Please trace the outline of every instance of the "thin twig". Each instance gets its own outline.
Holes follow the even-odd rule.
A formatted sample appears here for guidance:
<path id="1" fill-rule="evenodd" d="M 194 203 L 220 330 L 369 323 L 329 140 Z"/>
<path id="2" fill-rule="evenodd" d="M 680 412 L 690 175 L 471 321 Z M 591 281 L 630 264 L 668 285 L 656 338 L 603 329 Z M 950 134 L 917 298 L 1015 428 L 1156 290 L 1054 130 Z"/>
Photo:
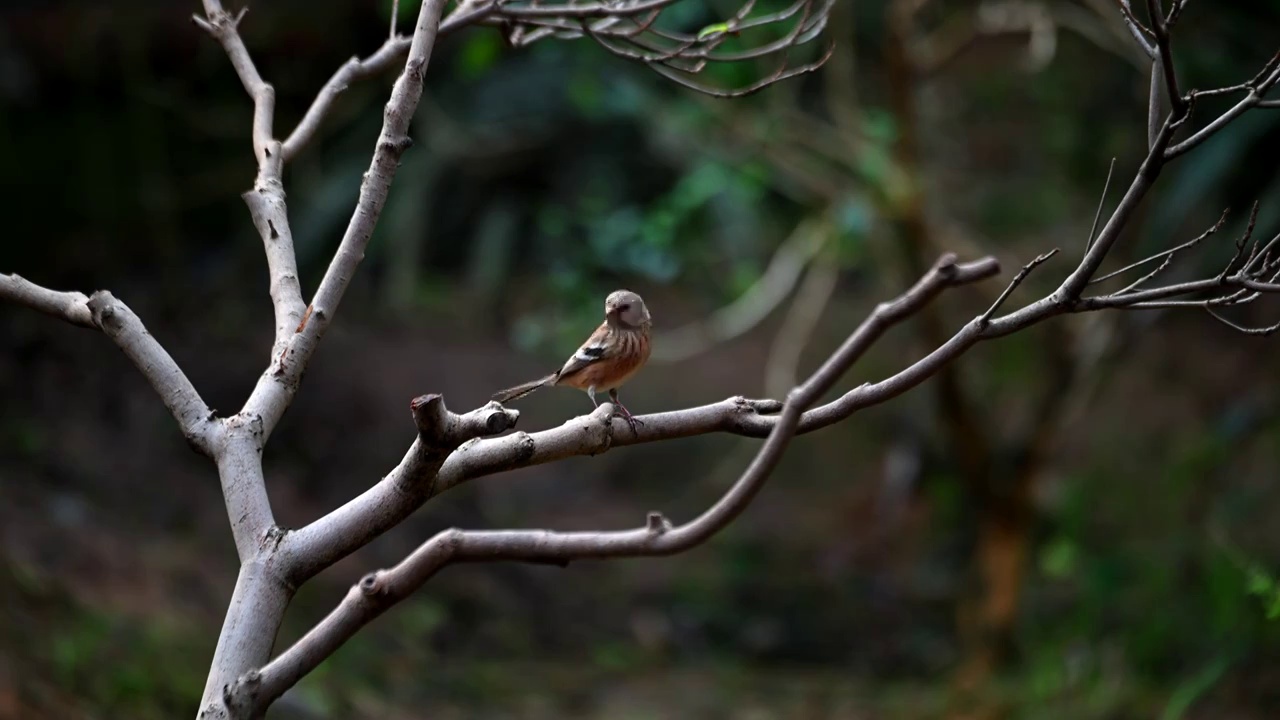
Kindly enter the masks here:
<path id="1" fill-rule="evenodd" d="M 1177 252 L 1192 248 L 1218 231 L 1224 223 L 1230 210 L 1226 209 L 1215 224 L 1200 235 L 1175 247 L 1154 254 L 1125 266 L 1119 269 L 1090 280 L 1089 285 L 1097 284 L 1120 275 L 1163 257 L 1167 261 L 1161 266 L 1161 270 Z M 1161 271 L 1157 270 L 1137 284 L 1152 278 Z"/>
<path id="2" fill-rule="evenodd" d="M 1036 267 L 1048 260 L 1059 252 L 1059 248 L 1055 248 L 1038 256 L 1023 266 L 989 308 L 979 318 L 980 325 L 987 325 L 993 316 L 1007 300 L 1012 293 Z"/>
<path id="3" fill-rule="evenodd" d="M 1204 309 L 1209 315 L 1223 324 L 1237 331 L 1247 335 L 1258 336 L 1269 336 L 1280 329 L 1280 322 L 1269 326 L 1259 327 L 1251 327 L 1242 325 L 1234 322 L 1221 315 L 1211 307 L 1205 305 Z"/>
<path id="4" fill-rule="evenodd" d="M 1086 255 L 1091 248 L 1098 228 L 1102 211 L 1113 175 L 1116 159 L 1114 156 L 1111 160 L 1102 191 L 1092 224 L 1088 235 L 1085 249 Z"/>
<path id="5" fill-rule="evenodd" d="M 1133 39 L 1149 58 L 1155 59 L 1156 48 L 1147 37 L 1153 35 L 1134 15 L 1128 0 L 1115 0 L 1127 27 Z"/>
<path id="6" fill-rule="evenodd" d="M 1253 233 L 1256 225 L 1259 204 L 1256 200 L 1252 207 L 1249 220 L 1245 230 L 1241 237 L 1236 241 L 1236 252 L 1228 262 L 1217 278 L 1220 283 L 1228 276 L 1235 264 L 1241 260 L 1244 256 L 1244 252 L 1249 240 Z M 1246 261 L 1246 268 L 1248 264 Z"/>

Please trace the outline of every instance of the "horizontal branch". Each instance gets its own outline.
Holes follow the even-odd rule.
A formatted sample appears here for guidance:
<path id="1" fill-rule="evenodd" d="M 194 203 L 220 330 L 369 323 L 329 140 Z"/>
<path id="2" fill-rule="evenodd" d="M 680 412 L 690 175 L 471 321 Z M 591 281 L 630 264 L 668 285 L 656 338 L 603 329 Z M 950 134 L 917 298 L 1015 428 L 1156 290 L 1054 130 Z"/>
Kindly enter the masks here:
<path id="1" fill-rule="evenodd" d="M 271 703 L 337 649 L 358 630 L 396 602 L 408 596 L 441 568 L 456 562 L 519 560 L 562 564 L 586 558 L 672 555 L 700 544 L 726 526 L 745 509 L 780 460 L 787 445 L 798 430 L 803 411 L 829 390 L 888 328 L 908 318 L 946 288 L 986 278 L 999 269 L 993 258 L 959 266 L 951 255 L 944 256 L 917 284 L 893 302 L 881 303 L 828 360 L 801 385 L 790 392 L 780 414 L 773 418 L 768 438 L 744 473 L 712 507 L 690 522 L 674 527 L 658 513 L 651 513 L 644 528 L 612 532 L 492 531 L 448 530 L 433 537 L 393 569 L 371 573 L 354 586 L 340 606 L 301 639 L 265 667 L 242 677 L 229 692 L 228 706 L 241 708 L 248 717 Z M 607 424 L 608 434 L 622 433 L 626 423 Z M 606 405 L 591 415 L 601 420 L 614 409 Z"/>
<path id="2" fill-rule="evenodd" d="M 177 421 L 188 442 L 201 453 L 212 456 L 220 425 L 214 419 L 214 415 L 173 359 L 147 330 L 136 314 L 125 304 L 106 291 L 97 291 L 91 297 L 78 292 L 55 291 L 34 284 L 16 275 L 0 274 L 0 297 L 28 307 L 79 326 L 99 329 L 113 341 L 136 366 L 160 397 L 166 407 Z"/>

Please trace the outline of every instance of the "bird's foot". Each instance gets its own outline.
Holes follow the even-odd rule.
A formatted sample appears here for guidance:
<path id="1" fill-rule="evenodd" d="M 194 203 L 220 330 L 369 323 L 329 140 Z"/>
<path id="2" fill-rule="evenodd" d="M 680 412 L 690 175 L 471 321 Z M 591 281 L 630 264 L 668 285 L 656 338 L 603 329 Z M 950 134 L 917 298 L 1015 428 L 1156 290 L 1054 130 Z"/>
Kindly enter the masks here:
<path id="1" fill-rule="evenodd" d="M 616 414 L 622 416 L 627 423 L 634 434 L 638 434 L 638 427 L 644 424 L 640 419 L 634 416 L 619 402 L 614 401 L 617 408 Z"/>

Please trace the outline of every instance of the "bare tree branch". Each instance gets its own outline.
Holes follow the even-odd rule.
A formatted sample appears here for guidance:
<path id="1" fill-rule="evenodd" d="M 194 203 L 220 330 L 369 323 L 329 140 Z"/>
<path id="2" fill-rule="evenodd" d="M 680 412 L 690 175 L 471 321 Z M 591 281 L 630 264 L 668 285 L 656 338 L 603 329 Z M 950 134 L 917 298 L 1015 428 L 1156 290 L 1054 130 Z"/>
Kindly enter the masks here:
<path id="1" fill-rule="evenodd" d="M 1172 248 L 1154 254 L 1099 277 L 1092 279 L 1090 285 L 1103 282 L 1161 258 L 1165 259 L 1156 269 L 1135 281 L 1121 291 L 1123 293 L 1134 289 L 1157 276 L 1169 266 L 1178 252 L 1192 248 L 1208 237 L 1217 232 L 1225 221 L 1228 213 L 1224 211 L 1217 223 L 1199 236 Z"/>
<path id="2" fill-rule="evenodd" d="M 1132 185 L 1078 265 L 1053 294 L 1004 316 L 993 317 L 1000 304 L 973 320 L 921 360 L 879 383 L 865 384 L 824 405 L 807 410 L 800 417 L 797 432 L 808 432 L 839 421 L 860 409 L 886 401 L 918 385 L 977 342 L 1010 334 L 1056 315 L 1110 308 L 1147 308 L 1159 306 L 1155 302 L 1217 288 L 1245 289 L 1258 293 L 1280 289 L 1265 273 L 1277 271 L 1272 264 L 1252 262 L 1246 270 L 1224 277 L 1135 292 L 1083 298 L 1079 294 L 1100 265 L 1163 162 L 1163 148 L 1177 123 L 1171 118 L 1166 121 Z M 534 433 L 518 433 L 504 437 L 473 440 L 450 455 L 438 469 L 432 492 L 438 493 L 469 479 L 584 454 L 596 454 L 614 447 L 714 432 L 724 432 L 757 437 L 766 436 L 777 424 L 776 402 L 734 398 L 711 405 L 645 416 L 643 425 L 635 432 L 623 432 L 606 409 L 568 422 L 560 427 Z M 972 264 L 965 272 L 988 273 L 995 268 Z M 1209 304 L 1237 303 L 1238 299 L 1219 299 Z M 1036 259 L 1024 269 L 1025 273 L 1044 259 Z M 361 503 L 354 500 L 347 509 L 354 512 Z M 1207 301 L 1185 301 L 1201 307 Z M 1083 278 L 1078 290 L 1074 285 L 1076 278 Z"/>
<path id="3" fill-rule="evenodd" d="M 204 0 L 207 19 L 196 18 L 196 23 L 218 39 L 255 105 L 253 136 L 259 171 L 254 189 L 243 196 L 265 245 L 277 329 L 269 366 L 240 412 L 225 422 L 225 437 L 214 453 L 242 570 L 217 646 L 201 705 L 208 717 L 225 717 L 229 709 L 221 703 L 222 689 L 247 668 L 265 662 L 293 590 L 275 547 L 283 535 L 275 526 L 262 468 L 260 451 L 294 396 L 306 365 L 338 305 L 371 236 L 402 154 L 411 143 L 406 133 L 422 91 L 423 76 L 446 0 L 423 1 L 403 72 L 397 80 L 385 110 L 383 127 L 352 220 L 310 306 L 302 302 L 291 232 L 288 221 L 282 178 L 286 151 L 273 137 L 274 90 L 260 77 L 237 30 L 244 11 L 232 18 L 217 0 Z M 324 89 L 292 137 L 294 153 L 313 135 L 341 82 L 367 68 L 343 68 Z M 389 45 L 371 60 L 369 71 L 397 54 Z"/>
<path id="4" fill-rule="evenodd" d="M 311 141 L 336 100 L 351 84 L 387 71 L 403 58 L 409 47 L 411 38 L 393 35 L 378 50 L 363 60 L 353 57 L 340 67 L 322 88 L 296 127 L 282 143 L 282 152 L 285 162 L 292 161 Z"/>
<path id="5" fill-rule="evenodd" d="M 741 95 L 822 65 L 830 51 L 813 62 L 794 64 L 788 54 L 821 35 L 835 0 L 798 0 L 779 12 L 753 15 L 754 0 L 742 0 L 728 19 L 690 34 L 657 24 L 658 16 L 676 0 L 566 0 L 554 5 L 535 0 L 462 0 L 442 22 L 445 0 L 424 0 L 410 40 L 392 35 L 374 55 L 339 67 L 284 143 L 274 136 L 275 90 L 261 78 L 237 29 L 246 11 L 231 15 L 218 0 L 204 0 L 205 16 L 194 21 L 220 42 L 254 106 L 252 137 L 258 173 L 253 190 L 243 195 L 267 256 L 276 332 L 270 365 L 239 414 L 217 421 L 182 372 L 129 308 L 104 291 L 87 296 L 44 289 L 15 276 L 0 275 L 0 296 L 108 335 L 145 375 L 193 445 L 216 460 L 241 568 L 201 704 L 201 717 L 254 717 L 366 623 L 451 563 L 502 560 L 565 563 L 578 559 L 672 554 L 702 543 L 740 514 L 764 482 L 793 435 L 831 425 L 861 409 L 894 398 L 933 376 L 978 342 L 1007 335 L 1058 315 L 1108 309 L 1199 307 L 1243 334 L 1270 334 L 1277 326 L 1247 327 L 1222 317 L 1216 310 L 1250 303 L 1264 293 L 1280 293 L 1279 235 L 1264 244 L 1254 235 L 1257 207 L 1228 264 L 1214 277 L 1149 287 L 1174 258 L 1218 229 L 1096 280 L 1095 276 L 1165 163 L 1192 149 L 1250 108 L 1280 106 L 1266 95 L 1280 80 L 1280 53 L 1246 84 L 1180 95 L 1171 52 L 1171 32 L 1186 3 L 1176 1 L 1166 18 L 1156 0 L 1148 0 L 1151 29 L 1134 18 L 1128 0 L 1115 0 L 1132 37 L 1153 62 L 1150 148 L 1124 196 L 1074 269 L 1049 296 L 997 317 L 1019 282 L 1051 253 L 1027 263 L 992 306 L 916 362 L 879 382 L 865 383 L 820 406 L 818 401 L 888 328 L 919 311 L 943 289 L 988 278 L 999 270 L 994 258 L 961 264 L 947 254 L 895 301 L 879 305 L 831 358 L 783 402 L 739 399 L 646 416 L 637 430 L 619 422 L 609 404 L 550 430 L 493 437 L 515 425 L 519 415 L 494 403 L 461 415 L 450 413 L 439 395 L 421 396 L 410 405 L 419 435 L 402 461 L 387 477 L 347 504 L 293 533 L 276 527 L 263 477 L 261 450 L 288 405 L 364 254 L 404 150 L 432 46 L 439 33 L 479 23 L 504 26 L 514 46 L 546 38 L 589 37 L 613 54 L 642 62 L 687 87 L 721 97 Z M 395 568 L 367 576 L 323 622 L 271 662 L 267 662 L 284 613 L 297 585 L 401 521 L 427 499 L 468 479 L 620 446 L 714 432 L 768 438 L 747 470 L 719 501 L 693 521 L 676 527 L 654 512 L 643 528 L 614 532 L 560 533 L 542 530 L 480 531 L 450 529 L 433 537 Z M 408 55 L 385 110 L 383 126 L 350 223 L 310 305 L 302 300 L 282 181 L 283 165 L 309 143 L 345 86 L 397 63 Z M 777 70 L 740 89 L 714 88 L 695 79 L 710 63 L 777 58 Z M 1192 114 L 1196 97 L 1244 92 L 1246 98 L 1179 144 L 1171 139 Z M 1160 259 L 1157 268 L 1117 292 L 1082 296 L 1090 285 Z M 727 39 L 771 26 L 774 39 L 732 50 Z M 1023 23 L 1042 36 L 1051 16 Z M 927 0 L 909 0 L 900 5 L 913 13 Z M 1055 399 L 1042 412 L 1057 412 Z M 1169 95 L 1168 114 L 1159 96 Z"/>
<path id="6" fill-rule="evenodd" d="M 289 222 L 283 186 L 283 155 L 280 144 L 272 139 L 268 144 L 268 153 L 259 170 L 253 189 L 242 194 L 254 224 L 263 242 L 269 273 L 269 291 L 274 310 L 275 330 L 271 358 L 278 357 L 284 350 L 285 344 L 301 323 L 306 305 L 303 300 L 291 227 Z"/>
<path id="7" fill-rule="evenodd" d="M 1104 184 L 1086 242 L 1085 250 L 1087 252 L 1093 243 L 1112 178 L 1114 173 L 1115 163 L 1115 158 L 1113 157 L 1110 163 Z"/>
<path id="8" fill-rule="evenodd" d="M 412 143 L 406 132 L 422 93 L 423 77 L 436 36 L 445 0 L 424 0 L 415 29 L 404 71 L 396 81 L 384 113 L 384 122 L 370 166 L 361 184 L 359 201 L 336 253 L 300 323 L 255 387 L 243 410 L 262 419 L 261 441 L 265 442 L 295 395 L 304 370 L 329 324 L 364 253 L 385 202 L 401 156 Z"/>
<path id="9" fill-rule="evenodd" d="M 1244 85 L 1248 88 L 1248 94 L 1235 105 L 1188 138 L 1167 149 L 1164 159 L 1173 159 L 1183 154 L 1206 140 L 1249 109 L 1262 106 L 1267 92 L 1273 88 L 1280 79 L 1280 52 L 1277 52 L 1254 79 Z M 1264 107 L 1277 107 L 1275 103 L 1267 101 Z M 1194 91 L 1189 97 L 1192 101 L 1198 96 Z"/>
<path id="10" fill-rule="evenodd" d="M 13 274 L 0 274 L 0 297 L 82 327 L 99 329 L 118 346 L 140 371 L 174 417 L 187 440 L 197 451 L 213 457 L 219 437 L 220 425 L 214 418 L 214 414 L 176 363 L 127 305 L 106 291 L 97 291 L 91 297 L 78 292 L 64 292 L 47 289 Z"/>
<path id="11" fill-rule="evenodd" d="M 1160 4 L 1161 0 L 1146 0 L 1149 15 L 1156 42 L 1156 60 L 1159 64 L 1165 87 L 1165 91 L 1173 113 L 1177 115 L 1183 113 L 1186 100 L 1179 90 L 1171 47 L 1169 29 Z M 1175 1 L 1175 13 L 1179 4 Z"/>
<path id="12" fill-rule="evenodd" d="M 460 416 L 448 411 L 441 395 L 424 395 L 411 402 L 411 409 L 419 434 L 400 464 L 367 491 L 319 519 L 285 536 L 279 545 L 279 554 L 293 583 L 298 585 L 398 524 L 438 492 L 437 473 L 448 456 L 471 439 L 499 434 L 516 425 L 520 413 L 493 402 Z"/>
<path id="13" fill-rule="evenodd" d="M 547 38 L 571 39 L 587 36 L 613 54 L 642 63 L 679 85 L 715 97 L 728 98 L 746 96 L 783 80 L 818 69 L 829 59 L 833 45 L 813 61 L 793 65 L 788 55 L 792 49 L 809 44 L 823 31 L 835 0 L 798 0 L 779 12 L 751 16 L 755 0 L 744 0 L 728 19 L 691 34 L 659 28 L 658 18 L 675 0 L 636 0 L 617 2 L 567 2 L 548 4 L 531 0 L 527 2 L 492 2 L 476 6 L 490 8 L 482 22 L 507 28 L 508 42 L 519 47 Z M 778 56 L 778 69 L 753 82 L 737 88 L 719 88 L 693 79 L 711 63 L 729 63 Z M 792 27 L 779 39 L 732 51 L 720 48 L 727 40 L 764 27 L 781 25 L 794 20 Z"/>
<path id="14" fill-rule="evenodd" d="M 1059 248 L 1055 248 L 1038 256 L 1023 266 L 989 308 L 979 318 L 981 322 L 985 323 L 989 322 L 992 316 L 1002 307 L 1013 292 L 1035 268 L 1051 258 L 1059 252 Z"/>
<path id="15" fill-rule="evenodd" d="M 660 513 L 651 513 L 645 527 L 624 531 L 600 532 L 558 532 L 543 530 L 504 530 L 494 531 L 448 530 L 434 536 L 395 568 L 370 574 L 353 587 L 339 607 L 285 652 L 261 669 L 242 677 L 230 691 L 230 706 L 250 716 L 282 694 L 337 649 L 359 629 L 395 603 L 412 593 L 440 569 L 452 563 L 509 560 L 561 563 L 590 558 L 657 556 L 679 553 L 706 541 L 741 513 L 763 485 L 799 426 L 803 411 L 814 404 L 888 328 L 909 317 L 944 289 L 984 278 L 999 269 L 993 258 L 958 266 L 951 255 L 945 256 L 914 286 L 894 301 L 880 304 L 835 353 L 801 386 L 791 390 L 779 416 L 773 417 L 768 438 L 744 473 L 719 501 L 692 522 L 672 527 Z M 598 422 L 615 420 L 607 403 L 589 416 Z"/>
<path id="16" fill-rule="evenodd" d="M 269 146 L 272 140 L 275 99 L 274 88 L 263 80 L 258 72 L 244 43 L 238 32 L 238 26 L 249 9 L 246 5 L 234 16 L 224 9 L 220 0 L 203 0 L 206 17 L 193 16 L 193 21 L 217 40 L 224 48 L 246 91 L 254 101 L 254 112 L 252 137 L 254 152 L 260 166 L 268 160 Z"/>
<path id="17" fill-rule="evenodd" d="M 1150 59 L 1155 60 L 1156 54 L 1156 48 L 1151 41 L 1152 32 L 1140 23 L 1132 11 L 1130 0 L 1115 0 L 1130 33 L 1135 42 L 1145 53 Z"/>
<path id="18" fill-rule="evenodd" d="M 238 31 L 238 26 L 248 10 L 247 6 L 234 16 L 226 11 L 219 0 L 203 0 L 207 18 L 193 16 L 193 20 L 222 45 L 245 89 L 254 103 L 252 142 L 259 169 L 254 188 L 242 196 L 249 208 L 254 223 L 264 243 L 270 278 L 269 286 L 275 314 L 275 336 L 271 358 L 279 355 L 288 336 L 301 320 L 305 304 L 302 299 L 293 242 L 285 205 L 282 179 L 284 158 L 280 144 L 273 137 L 275 95 L 273 87 L 260 76 Z"/>
<path id="19" fill-rule="evenodd" d="M 51 290 L 35 284 L 15 274 L 0 274 L 0 297 L 79 326 L 98 329 L 88 305 L 89 298 L 82 293 Z"/>

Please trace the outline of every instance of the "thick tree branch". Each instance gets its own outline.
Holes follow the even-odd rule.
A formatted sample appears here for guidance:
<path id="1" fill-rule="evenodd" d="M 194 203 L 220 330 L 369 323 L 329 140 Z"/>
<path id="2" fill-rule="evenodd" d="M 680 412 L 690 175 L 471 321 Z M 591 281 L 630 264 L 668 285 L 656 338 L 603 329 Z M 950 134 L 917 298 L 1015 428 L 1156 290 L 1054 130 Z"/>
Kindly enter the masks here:
<path id="1" fill-rule="evenodd" d="M 699 407 L 642 416 L 643 424 L 632 432 L 606 404 L 589 415 L 577 417 L 555 428 L 532 433 L 519 432 L 502 437 L 469 440 L 438 464 L 423 462 L 418 442 L 392 474 L 334 514 L 346 516 L 343 526 L 369 528 L 393 525 L 392 518 L 406 516 L 428 498 L 473 478 L 582 455 L 596 455 L 616 447 L 719 432 L 755 437 L 768 436 L 778 423 L 778 401 L 737 398 Z M 1237 273 L 1143 291 L 1129 289 L 1110 295 L 1059 299 L 1058 292 L 1004 316 L 993 317 L 1026 274 L 1054 253 L 1045 253 L 1024 266 L 991 309 L 979 315 L 918 362 L 877 383 L 864 384 L 827 403 L 805 411 L 799 418 L 797 433 L 811 432 L 841 421 L 857 411 L 890 400 L 922 383 L 978 342 L 1004 336 L 1058 315 L 1114 308 L 1151 308 L 1153 300 L 1184 296 L 1205 291 L 1240 288 L 1255 292 L 1280 292 L 1275 276 L 1280 268 L 1263 261 L 1274 240 Z M 286 538 L 283 547 L 307 547 L 322 541 L 326 548 L 322 562 L 294 561 L 302 570 L 297 577 L 307 577 L 366 543 L 384 529 L 361 534 L 351 541 L 315 540 L 330 535 L 321 529 L 337 519 L 329 516 Z M 994 258 L 956 266 L 954 283 L 973 282 L 997 271 Z M 1198 306 L 1238 304 L 1253 298 L 1185 301 Z M 916 288 L 930 288 L 938 271 L 936 267 Z M 490 408 L 475 411 L 483 418 Z M 854 335 L 862 339 L 866 326 Z M 1124 212 L 1124 202 L 1115 212 Z M 419 488 L 407 493 L 404 487 Z M 298 558 L 307 552 L 295 551 Z"/>
<path id="2" fill-rule="evenodd" d="M 999 270 L 993 258 L 958 266 L 951 255 L 944 256 L 916 285 L 894 301 L 880 304 L 829 359 L 802 385 L 790 392 L 780 414 L 773 418 L 767 439 L 743 475 L 711 508 L 687 524 L 672 527 L 659 513 L 651 513 L 645 527 L 617 532 L 489 531 L 448 530 L 429 540 L 397 567 L 368 575 L 350 591 L 338 608 L 284 653 L 259 671 L 248 673 L 229 691 L 229 705 L 252 715 L 272 702 L 336 650 L 361 627 L 418 588 L 441 568 L 456 562 L 516 560 L 562 564 L 585 558 L 654 556 L 675 554 L 700 544 L 725 527 L 744 510 L 762 486 L 799 427 L 802 413 L 828 391 L 888 328 L 911 316 L 945 288 L 982 279 Z M 600 431 L 593 434 L 604 437 L 625 433 L 626 422 L 612 423 L 613 408 L 606 404 L 589 417 Z M 427 427 L 440 427 L 435 421 Z"/>
<path id="3" fill-rule="evenodd" d="M 287 533 L 279 545 L 279 554 L 292 582 L 298 585 L 398 524 L 440 490 L 436 485 L 437 473 L 447 457 L 463 444 L 475 438 L 500 434 L 516 425 L 520 413 L 493 402 L 461 416 L 446 409 L 442 395 L 422 395 L 410 404 L 418 435 L 403 459 L 392 471 L 365 492 L 319 519 L 295 531 Z"/>
<path id="4" fill-rule="evenodd" d="M 442 10 L 446 0 L 425 0 L 421 8 L 404 70 L 395 83 L 384 113 L 384 122 L 369 169 L 364 176 L 356 209 L 336 253 L 300 323 L 259 381 L 242 411 L 262 419 L 262 442 L 268 438 L 295 394 L 304 371 L 322 336 L 327 329 L 370 239 L 385 202 L 402 155 L 412 142 L 406 133 L 422 93 L 423 77 L 436 36 Z"/>
<path id="5" fill-rule="evenodd" d="M 223 691 L 243 670 L 243 658 L 269 658 L 281 623 L 288 605 L 294 595 L 296 587 L 282 580 L 281 575 L 270 559 L 242 563 L 218 639 L 203 693 L 202 709 L 197 720 L 210 720 L 228 717 L 217 707 L 208 707 L 214 698 L 221 698 Z M 227 670 L 237 667 L 241 668 L 240 672 Z"/>
<path id="6" fill-rule="evenodd" d="M 78 292 L 60 292 L 38 286 L 16 275 L 0 274 L 0 297 L 80 326 L 99 329 L 117 345 L 141 372 L 173 416 L 190 444 L 201 453 L 214 456 L 221 426 L 214 418 L 214 414 L 176 363 L 127 305 L 106 291 L 97 291 L 91 297 Z"/>
<path id="7" fill-rule="evenodd" d="M 232 18 L 217 0 L 205 0 L 206 19 L 196 18 L 196 22 L 220 41 L 255 105 L 253 137 L 259 172 L 253 190 L 243 196 L 264 244 L 268 263 L 276 329 L 270 364 L 240 413 L 227 420 L 216 456 L 226 506 L 243 571 L 219 641 L 202 702 L 202 717 L 225 717 L 234 710 L 222 702 L 222 691 L 244 670 L 266 661 L 294 586 L 280 566 L 277 544 L 284 534 L 275 527 L 262 469 L 261 452 L 266 440 L 293 397 L 304 370 L 363 254 L 385 200 L 402 152 L 411 144 L 406 132 L 422 91 L 422 76 L 428 60 L 445 0 L 427 0 L 420 11 L 404 72 L 397 81 L 385 111 L 383 128 L 352 221 L 310 306 L 303 303 L 282 181 L 286 150 L 273 136 L 274 91 L 257 72 L 236 27 L 245 11 Z M 342 78 L 329 84 L 292 138 L 295 153 L 315 131 Z M 389 62 L 398 53 L 386 47 L 375 63 Z"/>
<path id="8" fill-rule="evenodd" d="M 247 562 L 257 555 L 265 539 L 276 528 L 266 489 L 258 439 L 261 432 L 260 423 L 250 415 L 238 414 L 226 420 L 227 436 L 216 459 L 225 502 L 240 562 Z"/>
<path id="9" fill-rule="evenodd" d="M 242 198 L 248 207 L 254 224 L 262 239 L 269 272 L 269 291 L 274 310 L 275 330 L 271 358 L 277 358 L 284 350 L 285 344 L 301 323 L 306 306 L 302 296 L 292 233 L 289 221 L 283 185 L 283 160 L 280 143 L 273 140 L 268 143 L 269 154 L 261 165 L 253 189 L 242 194 Z"/>
<path id="10" fill-rule="evenodd" d="M 420 433 L 400 464 L 374 486 L 328 515 L 283 537 L 279 547 L 294 582 L 298 584 L 364 545 L 405 518 L 432 497 L 472 478 L 575 456 L 600 454 L 614 447 L 720 432 L 756 437 L 768 436 L 776 423 L 780 403 L 772 400 L 749 400 L 739 397 L 709 405 L 678 411 L 647 415 L 635 432 L 614 415 L 612 406 L 606 403 L 589 415 L 577 417 L 556 428 L 534 433 L 519 432 L 498 438 L 483 438 L 514 426 L 519 414 L 494 403 L 460 416 L 449 413 L 439 401 L 444 420 L 429 420 L 415 405 L 414 414 Z M 908 302 L 909 311 L 890 308 L 895 312 L 914 313 L 914 303 L 924 304 L 945 287 L 975 282 L 997 273 L 999 264 L 992 258 L 956 265 L 949 255 L 950 265 L 941 262 L 898 302 Z M 852 410 L 842 416 L 831 412 L 805 416 L 800 432 L 810 432 L 845 418 Z M 888 327 L 873 317 L 853 335 L 860 342 L 871 342 Z M 423 428 L 452 427 L 445 441 L 427 441 Z"/>

